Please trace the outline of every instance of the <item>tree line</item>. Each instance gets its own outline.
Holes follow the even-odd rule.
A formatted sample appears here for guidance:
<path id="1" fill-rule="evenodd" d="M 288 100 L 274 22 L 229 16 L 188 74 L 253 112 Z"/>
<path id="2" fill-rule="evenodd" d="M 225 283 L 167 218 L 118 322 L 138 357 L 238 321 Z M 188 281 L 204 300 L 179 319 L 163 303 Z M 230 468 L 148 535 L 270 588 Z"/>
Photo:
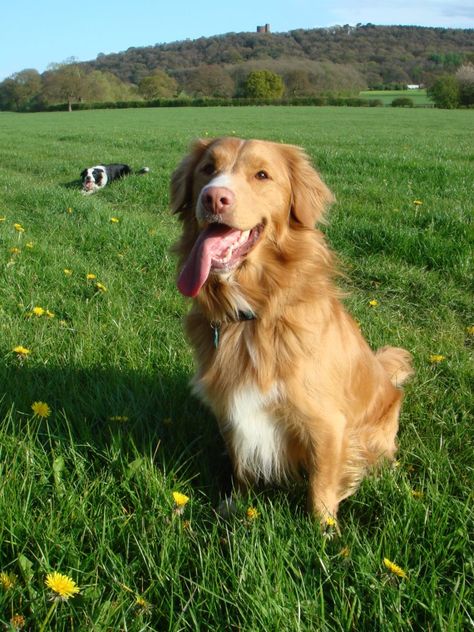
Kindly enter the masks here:
<path id="1" fill-rule="evenodd" d="M 71 60 L 62 64 L 56 64 L 48 69 L 45 73 L 41 74 L 35 69 L 25 69 L 4 80 L 0 85 L 0 109 L 16 111 L 36 111 L 45 109 L 48 105 L 59 103 L 68 103 L 71 110 L 73 102 L 101 102 L 134 99 L 136 95 L 136 88 L 122 81 L 112 73 L 95 70 L 89 70 Z"/>
<path id="2" fill-rule="evenodd" d="M 204 64 L 197 68 L 181 70 L 171 75 L 160 69 L 156 69 L 141 79 L 137 85 L 122 81 L 111 72 L 90 69 L 86 65 L 72 62 L 57 65 L 41 75 L 34 69 L 25 69 L 0 82 L 0 109 L 16 111 L 38 111 L 46 109 L 51 105 L 67 103 L 70 111 L 74 103 L 128 102 L 141 100 L 218 98 L 227 99 L 278 99 L 282 97 L 296 97 L 329 95 L 348 96 L 357 95 L 365 85 L 361 77 L 348 68 L 329 63 L 311 65 L 305 69 L 288 61 L 278 67 L 279 73 L 270 69 L 276 66 L 270 62 L 265 68 L 250 64 L 231 73 L 221 66 Z"/>
<path id="3" fill-rule="evenodd" d="M 232 33 L 220 36 L 140 48 L 132 48 L 122 53 L 107 55 L 99 54 L 95 61 L 80 63 L 73 59 L 53 65 L 41 74 L 35 69 L 22 70 L 0 83 L 0 109 L 23 111 L 41 110 L 55 104 L 91 103 L 183 98 L 257 99 L 332 96 L 353 96 L 367 88 L 401 88 L 410 83 L 423 83 L 431 88 L 441 81 L 459 84 L 457 103 L 462 106 L 470 102 L 465 85 L 470 79 L 462 79 L 474 61 L 474 30 L 439 29 L 420 27 L 381 27 L 368 24 L 324 29 L 298 30 L 280 34 Z"/>

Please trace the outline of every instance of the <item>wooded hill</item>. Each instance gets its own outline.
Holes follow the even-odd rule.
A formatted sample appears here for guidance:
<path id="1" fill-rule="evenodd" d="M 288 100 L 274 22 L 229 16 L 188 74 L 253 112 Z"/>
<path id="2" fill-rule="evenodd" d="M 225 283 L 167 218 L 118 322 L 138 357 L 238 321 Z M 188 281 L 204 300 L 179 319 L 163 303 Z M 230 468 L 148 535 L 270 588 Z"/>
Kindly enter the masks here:
<path id="1" fill-rule="evenodd" d="M 441 74 L 455 71 L 462 62 L 474 62 L 474 29 L 451 29 L 408 26 L 377 26 L 369 24 L 353 26 L 348 25 L 307 30 L 301 29 L 283 33 L 235 33 L 137 48 L 114 54 L 99 54 L 96 60 L 83 64 L 91 69 L 111 72 L 123 81 L 137 84 L 157 68 L 180 80 L 192 70 L 204 65 L 222 66 L 235 80 L 252 70 L 265 68 L 284 75 L 292 71 L 313 73 L 322 67 L 326 69 L 326 74 L 333 72 L 351 75 L 355 83 L 371 87 L 387 86 L 391 84 L 422 83 L 428 84 Z"/>
<path id="2" fill-rule="evenodd" d="M 366 88 L 404 88 L 408 84 L 423 84 L 429 88 L 435 86 L 442 97 L 438 102 L 443 107 L 471 106 L 474 98 L 474 30 L 395 26 L 376 26 L 368 24 L 308 30 L 297 30 L 286 33 L 236 33 L 139 48 L 131 48 L 121 53 L 98 56 L 96 60 L 82 63 L 73 60 L 53 66 L 40 75 L 36 69 L 25 69 L 0 82 L 0 110 L 35 111 L 66 104 L 72 109 L 73 104 L 121 104 L 127 106 L 157 103 L 159 99 L 172 99 L 174 104 L 196 100 L 222 99 L 236 103 L 240 99 L 314 99 L 355 97 Z M 450 94 L 447 100 L 444 95 L 448 85 Z"/>

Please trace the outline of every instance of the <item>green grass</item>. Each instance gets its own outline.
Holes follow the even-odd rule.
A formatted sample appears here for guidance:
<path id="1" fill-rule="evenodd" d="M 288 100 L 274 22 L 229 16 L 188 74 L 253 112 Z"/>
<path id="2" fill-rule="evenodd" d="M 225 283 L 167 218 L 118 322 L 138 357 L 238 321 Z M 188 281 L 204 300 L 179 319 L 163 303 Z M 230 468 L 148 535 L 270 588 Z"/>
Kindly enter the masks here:
<path id="1" fill-rule="evenodd" d="M 472 333 L 472 235 L 474 141 L 471 111 L 324 108 L 248 108 L 106 111 L 28 115 L 0 114 L 0 265 L 0 571 L 17 576 L 12 588 L 0 585 L 0 622 L 6 629 L 13 614 L 24 615 L 27 630 L 39 630 L 51 606 L 44 580 L 48 572 L 59 571 L 75 579 L 81 594 L 57 606 L 48 628 L 61 631 L 152 630 L 330 631 L 465 630 L 473 628 L 473 550 Z M 304 489 L 258 490 L 238 501 L 237 514 L 226 520 L 215 515 L 226 462 L 213 418 L 187 391 L 193 361 L 180 327 L 187 305 L 174 286 L 175 263 L 168 252 L 179 231 L 167 208 L 169 175 L 194 136 L 232 134 L 296 143 L 307 149 L 337 197 L 326 232 L 348 275 L 346 303 L 374 347 L 393 343 L 413 351 L 417 375 L 407 387 L 400 432 L 399 467 L 366 480 L 357 494 L 343 503 L 340 513 L 341 537 L 326 539 L 305 512 Z M 127 178 L 90 197 L 83 197 L 74 182 L 83 167 L 99 162 L 124 160 L 136 168 L 150 166 L 150 175 Z M 172 492 L 178 490 L 191 497 L 181 516 L 173 512 Z M 46 419 L 34 417 L 30 406 L 36 401 L 47 402 L 53 413 Z M 382 563 L 385 556 L 405 569 L 407 580 L 389 573 Z M 28 315 L 36 305 L 52 311 L 55 317 Z M 32 352 L 23 362 L 12 350 L 18 344 Z M 245 517 L 249 505 L 259 510 L 255 520 Z M 429 362 L 432 353 L 445 356 L 440 363 Z M 96 290 L 98 280 L 108 291 Z"/>
<path id="2" fill-rule="evenodd" d="M 418 105 L 434 105 L 427 95 L 426 89 L 413 89 L 411 90 L 373 90 L 361 91 L 359 94 L 360 98 L 379 99 L 386 105 L 390 105 L 394 98 L 407 97 L 413 100 L 415 106 Z"/>

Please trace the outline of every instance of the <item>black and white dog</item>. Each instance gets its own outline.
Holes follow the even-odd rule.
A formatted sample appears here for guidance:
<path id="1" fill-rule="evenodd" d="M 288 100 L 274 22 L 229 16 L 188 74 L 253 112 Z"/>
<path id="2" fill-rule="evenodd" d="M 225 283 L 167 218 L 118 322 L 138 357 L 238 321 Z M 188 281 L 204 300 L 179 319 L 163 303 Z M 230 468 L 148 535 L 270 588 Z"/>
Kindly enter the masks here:
<path id="1" fill-rule="evenodd" d="M 132 173 L 132 169 L 126 164 L 117 163 L 98 165 L 85 169 L 84 169 L 80 175 L 82 182 L 82 194 L 91 194 L 106 186 L 109 183 L 113 181 L 124 177 Z M 142 174 L 149 172 L 149 167 L 144 167 L 137 173 Z"/>

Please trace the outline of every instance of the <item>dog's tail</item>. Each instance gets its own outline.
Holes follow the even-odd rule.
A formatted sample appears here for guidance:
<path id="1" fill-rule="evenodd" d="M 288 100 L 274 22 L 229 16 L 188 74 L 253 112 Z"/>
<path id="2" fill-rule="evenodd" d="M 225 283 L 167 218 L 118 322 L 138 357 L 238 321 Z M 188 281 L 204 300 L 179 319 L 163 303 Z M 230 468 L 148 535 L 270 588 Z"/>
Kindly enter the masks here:
<path id="1" fill-rule="evenodd" d="M 410 353 L 404 349 L 396 347 L 385 346 L 376 351 L 376 356 L 388 374 L 391 381 L 394 386 L 399 387 L 403 385 L 414 373 L 412 366 L 412 357 Z"/>
<path id="2" fill-rule="evenodd" d="M 137 171 L 137 174 L 142 175 L 150 172 L 150 171 L 149 167 L 144 167 Z"/>

